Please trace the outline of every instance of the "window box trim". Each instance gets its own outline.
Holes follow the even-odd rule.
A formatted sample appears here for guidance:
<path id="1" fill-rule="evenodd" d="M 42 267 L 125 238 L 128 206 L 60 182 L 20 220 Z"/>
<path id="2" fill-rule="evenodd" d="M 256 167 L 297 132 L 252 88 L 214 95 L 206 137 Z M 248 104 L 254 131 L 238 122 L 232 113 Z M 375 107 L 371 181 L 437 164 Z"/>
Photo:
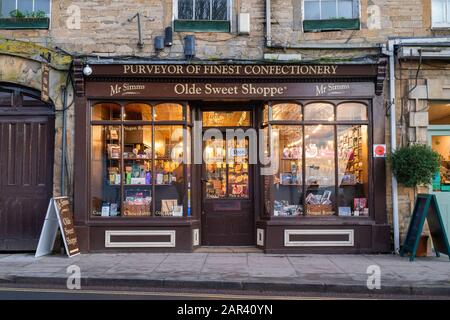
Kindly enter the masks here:
<path id="1" fill-rule="evenodd" d="M 360 21 L 358 17 L 353 19 L 339 19 L 317 20 L 303 20 L 303 28 L 305 32 L 318 31 L 323 31 L 346 30 L 360 30 Z"/>
<path id="2" fill-rule="evenodd" d="M 43 18 L 0 18 L 0 29 L 49 29 L 50 19 L 47 17 Z"/>
<path id="3" fill-rule="evenodd" d="M 174 20 L 174 31 L 177 32 L 193 31 L 194 32 L 226 32 L 226 33 L 230 32 L 230 21 L 226 20 Z"/>

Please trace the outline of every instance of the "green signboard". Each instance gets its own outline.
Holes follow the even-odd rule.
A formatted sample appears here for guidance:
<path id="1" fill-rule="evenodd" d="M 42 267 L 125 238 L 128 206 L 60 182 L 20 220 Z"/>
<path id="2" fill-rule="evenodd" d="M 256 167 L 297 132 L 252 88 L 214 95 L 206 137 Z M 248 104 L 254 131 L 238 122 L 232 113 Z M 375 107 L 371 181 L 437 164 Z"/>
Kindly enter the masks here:
<path id="1" fill-rule="evenodd" d="M 408 252 L 410 253 L 410 261 L 414 261 L 425 221 L 427 219 L 436 255 L 439 257 L 440 253 L 444 253 L 450 257 L 450 248 L 447 236 L 436 198 L 434 194 L 419 194 L 417 198 L 405 241 L 401 250 L 400 255 L 403 256 Z"/>

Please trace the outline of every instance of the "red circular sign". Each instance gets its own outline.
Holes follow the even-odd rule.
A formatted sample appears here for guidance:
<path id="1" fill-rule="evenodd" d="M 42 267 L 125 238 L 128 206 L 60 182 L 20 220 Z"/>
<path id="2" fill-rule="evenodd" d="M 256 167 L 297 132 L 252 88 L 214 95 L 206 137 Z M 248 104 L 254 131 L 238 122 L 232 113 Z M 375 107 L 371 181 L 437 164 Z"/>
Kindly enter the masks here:
<path id="1" fill-rule="evenodd" d="M 381 156 L 380 157 L 385 155 L 385 146 L 379 145 L 375 147 L 375 153 L 377 156 Z"/>

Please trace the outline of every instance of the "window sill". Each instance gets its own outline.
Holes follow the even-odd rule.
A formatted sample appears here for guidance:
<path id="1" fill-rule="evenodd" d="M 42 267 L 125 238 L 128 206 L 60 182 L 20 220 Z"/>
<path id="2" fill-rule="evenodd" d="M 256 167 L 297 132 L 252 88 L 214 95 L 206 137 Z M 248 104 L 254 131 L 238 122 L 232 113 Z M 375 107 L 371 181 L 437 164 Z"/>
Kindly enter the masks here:
<path id="1" fill-rule="evenodd" d="M 439 25 L 432 25 L 431 28 L 433 30 L 446 30 L 450 29 L 450 24 L 441 24 Z"/>
<path id="2" fill-rule="evenodd" d="M 304 32 L 312 32 L 327 31 L 350 30 L 360 30 L 360 23 L 359 19 L 332 19 L 328 20 L 303 20 L 303 28 Z"/>
<path id="3" fill-rule="evenodd" d="M 177 32 L 226 32 L 226 33 L 230 32 L 230 21 L 218 20 L 174 20 L 174 31 Z"/>
<path id="4" fill-rule="evenodd" d="M 48 29 L 49 27 L 49 18 L 47 17 L 45 18 L 19 18 L 21 19 L 13 18 L 0 18 L 0 29 Z"/>

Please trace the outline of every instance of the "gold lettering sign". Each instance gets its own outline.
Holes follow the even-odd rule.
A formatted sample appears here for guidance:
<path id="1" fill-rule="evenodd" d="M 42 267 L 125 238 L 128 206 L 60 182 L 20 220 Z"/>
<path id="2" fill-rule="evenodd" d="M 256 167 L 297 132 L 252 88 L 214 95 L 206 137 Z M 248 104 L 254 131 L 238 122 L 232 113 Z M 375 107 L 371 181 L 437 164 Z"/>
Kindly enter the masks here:
<path id="1" fill-rule="evenodd" d="M 186 65 L 151 65 L 127 64 L 122 66 L 124 75 L 152 75 L 181 76 L 185 75 L 226 76 L 237 76 L 241 75 L 248 76 L 309 76 L 329 76 L 336 75 L 338 70 L 338 65 L 211 65 L 198 65 L 194 64 Z"/>

